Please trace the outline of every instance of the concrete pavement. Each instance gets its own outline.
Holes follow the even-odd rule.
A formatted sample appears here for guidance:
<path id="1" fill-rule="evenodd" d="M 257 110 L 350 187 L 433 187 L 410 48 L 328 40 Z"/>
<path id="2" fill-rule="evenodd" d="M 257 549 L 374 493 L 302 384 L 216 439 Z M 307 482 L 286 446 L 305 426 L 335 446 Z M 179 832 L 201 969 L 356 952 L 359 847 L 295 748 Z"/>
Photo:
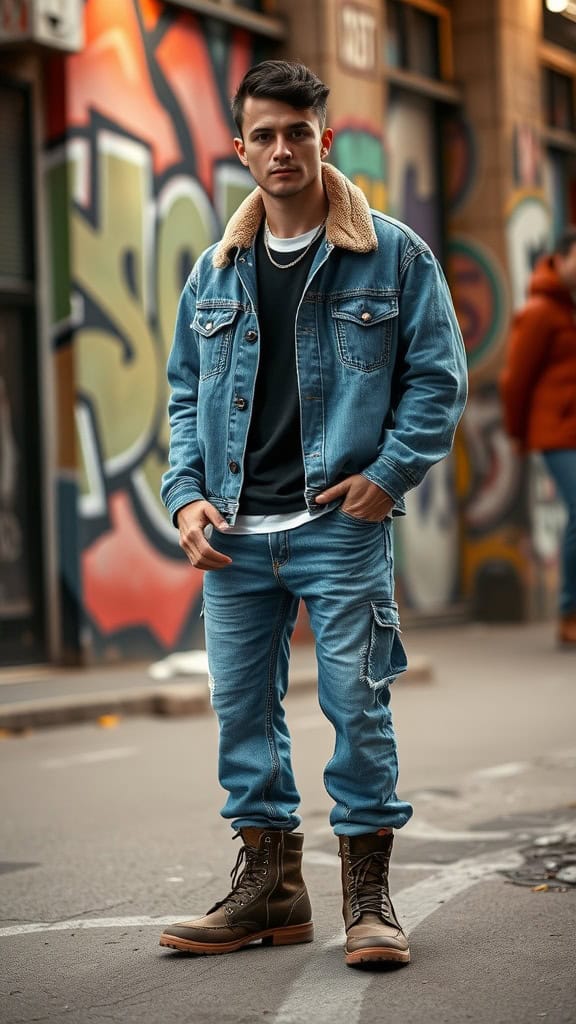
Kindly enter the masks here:
<path id="1" fill-rule="evenodd" d="M 295 686 L 286 700 L 305 837 L 304 868 L 314 910 L 316 941 L 310 945 L 271 949 L 256 946 L 229 957 L 189 958 L 159 948 L 158 936 L 165 923 L 203 914 L 227 890 L 230 869 L 238 852 L 227 823 L 217 814 L 224 797 L 217 780 L 217 724 L 213 715 L 165 718 L 131 715 L 110 731 L 93 725 L 40 730 L 1 743 L 0 802 L 4 827 L 0 877 L 0 1020 L 5 1024 L 37 1020 L 70 1024 L 156 1024 L 167 1019 L 189 1024 L 372 1024 L 395 1020 L 408 1024 L 574 1024 L 574 965 L 576 954 L 576 885 L 567 883 L 561 890 L 542 883 L 562 836 L 576 843 L 576 657 L 555 650 L 552 626 L 466 626 L 404 632 L 409 655 L 425 651 L 434 672 L 433 685 L 394 685 L 393 706 L 400 753 L 400 794 L 415 806 L 414 818 L 395 837 L 391 885 L 396 908 L 410 933 L 413 965 L 400 971 L 352 970 L 343 963 L 338 849 L 328 819 L 332 804 L 323 786 L 323 770 L 334 749 L 333 729 L 319 711 L 313 690 Z M 528 884 L 514 885 L 503 871 L 522 872 L 529 867 Z M 526 848 L 545 851 L 537 871 Z"/>

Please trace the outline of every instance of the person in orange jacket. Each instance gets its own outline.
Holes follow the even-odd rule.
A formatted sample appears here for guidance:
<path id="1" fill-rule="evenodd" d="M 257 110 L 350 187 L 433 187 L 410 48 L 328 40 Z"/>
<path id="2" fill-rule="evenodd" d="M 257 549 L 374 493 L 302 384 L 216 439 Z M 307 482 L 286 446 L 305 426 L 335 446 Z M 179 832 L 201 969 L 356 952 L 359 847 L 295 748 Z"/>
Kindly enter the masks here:
<path id="1" fill-rule="evenodd" d="M 539 451 L 555 483 L 558 495 L 567 508 L 568 520 L 562 546 L 559 639 L 561 645 L 576 648 L 576 228 L 570 228 L 560 238 L 553 252 L 538 262 L 531 277 L 527 302 L 516 314 L 512 323 L 505 365 L 500 381 L 506 427 L 519 452 Z"/>

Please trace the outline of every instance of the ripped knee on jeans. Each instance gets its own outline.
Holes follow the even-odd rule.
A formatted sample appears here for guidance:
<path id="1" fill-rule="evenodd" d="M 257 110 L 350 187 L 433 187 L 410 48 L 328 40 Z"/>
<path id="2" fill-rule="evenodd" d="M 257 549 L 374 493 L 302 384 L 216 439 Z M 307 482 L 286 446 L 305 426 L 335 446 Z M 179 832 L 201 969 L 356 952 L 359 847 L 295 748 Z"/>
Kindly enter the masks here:
<path id="1" fill-rule="evenodd" d="M 372 690 L 377 691 L 391 684 L 407 667 L 407 657 L 400 636 L 400 626 L 397 603 L 393 601 L 370 602 L 372 610 L 369 641 L 365 651 L 362 677 Z"/>

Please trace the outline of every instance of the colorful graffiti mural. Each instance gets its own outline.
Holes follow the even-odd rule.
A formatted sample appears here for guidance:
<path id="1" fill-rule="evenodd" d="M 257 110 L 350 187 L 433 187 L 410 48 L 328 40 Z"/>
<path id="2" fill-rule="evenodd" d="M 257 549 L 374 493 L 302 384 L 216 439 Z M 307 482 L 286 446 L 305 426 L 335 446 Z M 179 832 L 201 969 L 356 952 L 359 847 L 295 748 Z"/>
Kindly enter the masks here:
<path id="1" fill-rule="evenodd" d="M 469 122 L 460 115 L 453 115 L 445 119 L 443 126 L 443 164 L 445 175 L 446 202 L 449 213 L 452 217 L 460 208 L 465 206 L 470 197 L 474 185 L 477 179 L 477 163 L 478 159 L 473 131 Z"/>
<path id="2" fill-rule="evenodd" d="M 396 578 L 403 605 L 418 614 L 436 614 L 445 612 L 458 600 L 459 578 L 459 516 L 455 493 L 453 460 L 449 458 L 432 470 L 422 484 L 406 496 L 408 516 L 395 525 Z M 392 93 L 387 116 L 387 138 L 390 150 L 390 212 L 409 225 L 427 241 L 438 257 L 442 256 L 443 234 L 441 221 L 442 201 L 442 187 L 438 173 L 439 141 L 437 137 L 434 103 L 425 98 L 398 91 Z"/>
<path id="3" fill-rule="evenodd" d="M 464 509 L 463 590 L 476 617 L 488 620 L 521 620 L 533 609 L 538 583 L 534 560 L 534 541 L 550 554 L 553 531 L 548 528 L 551 520 L 550 504 L 540 514 L 534 502 L 531 463 L 518 457 L 504 430 L 497 381 L 511 313 L 525 302 L 529 277 L 536 259 L 549 246 L 550 214 L 541 189 L 543 172 L 541 148 L 533 130 L 519 125 L 512 134 L 511 162 L 513 190 L 505 211 L 504 260 L 507 264 L 508 280 L 495 253 L 472 238 L 453 233 L 449 245 L 449 273 L 468 354 L 472 391 L 464 420 L 458 472 L 458 490 Z M 474 210 L 474 192 L 464 186 L 458 190 L 457 212 Z M 554 571 L 544 559 L 547 577 L 552 580 Z"/>
<path id="4" fill-rule="evenodd" d="M 513 138 L 514 190 L 507 205 L 506 237 L 511 280 L 513 308 L 517 309 L 525 303 L 531 273 L 538 258 L 550 249 L 553 240 L 554 226 L 558 229 L 561 225 L 553 223 L 552 197 L 545 194 L 546 166 L 540 140 L 532 126 L 516 125 Z M 542 462 L 537 455 L 533 455 L 527 463 L 529 486 L 527 501 L 529 516 L 529 549 L 525 554 L 532 570 L 533 606 L 543 614 L 555 614 L 558 586 L 558 553 L 562 533 L 563 511 L 556 498 L 554 488 Z M 561 182 L 556 182 L 556 191 L 561 196 Z"/>
<path id="5" fill-rule="evenodd" d="M 349 119 L 333 125 L 335 136 L 329 160 L 351 179 L 365 194 L 372 208 L 383 211 L 387 210 L 387 181 L 388 175 L 386 155 L 381 130 L 367 123 Z"/>
<path id="6" fill-rule="evenodd" d="M 157 498 L 168 449 L 165 367 L 179 293 L 198 254 L 220 235 L 222 224 L 253 185 L 233 153 L 229 95 L 256 55 L 250 35 L 151 0 L 119 0 L 113 9 L 91 0 L 86 4 L 86 46 L 82 54 L 53 62 L 48 89 L 46 180 L 51 220 L 53 279 L 53 338 L 62 415 L 60 453 L 60 520 L 71 520 L 76 502 L 80 513 L 79 557 L 73 535 L 63 538 L 62 579 L 69 600 L 84 608 L 83 647 L 96 657 L 151 656 L 194 642 L 202 574 L 188 566 L 177 545 L 177 536 Z M 75 441 L 71 441 L 72 420 L 65 415 L 66 399 L 75 403 Z"/>
<path id="7" fill-rule="evenodd" d="M 526 491 L 527 481 L 524 463 L 516 455 L 504 430 L 499 393 L 495 382 L 488 382 L 474 392 L 469 401 L 463 424 L 465 454 L 460 463 L 459 488 L 464 509 L 465 544 L 463 555 L 463 591 L 471 598 L 473 615 L 483 620 L 521 620 L 525 614 L 526 587 L 529 571 L 525 538 L 527 526 Z"/>
<path id="8" fill-rule="evenodd" d="M 408 224 L 423 237 L 438 257 L 442 257 L 443 230 L 442 225 L 442 184 L 439 179 L 438 168 L 439 141 L 437 135 L 437 123 L 434 103 L 426 98 L 400 91 L 392 91 L 387 117 L 387 139 L 390 150 L 390 201 L 389 208 L 392 215 Z"/>
<path id="9" fill-rule="evenodd" d="M 525 302 L 529 277 L 538 258 L 548 250 L 551 240 L 551 217 L 549 208 L 542 193 L 524 189 L 515 191 L 507 207 L 507 218 L 506 233 L 513 308 L 517 309 Z"/>
<path id="10" fill-rule="evenodd" d="M 472 375 L 481 368 L 500 345 L 508 322 L 508 304 L 503 272 L 490 252 L 470 238 L 453 235 L 448 242 L 448 276 L 451 284 L 454 301 L 466 348 L 469 370 Z"/>

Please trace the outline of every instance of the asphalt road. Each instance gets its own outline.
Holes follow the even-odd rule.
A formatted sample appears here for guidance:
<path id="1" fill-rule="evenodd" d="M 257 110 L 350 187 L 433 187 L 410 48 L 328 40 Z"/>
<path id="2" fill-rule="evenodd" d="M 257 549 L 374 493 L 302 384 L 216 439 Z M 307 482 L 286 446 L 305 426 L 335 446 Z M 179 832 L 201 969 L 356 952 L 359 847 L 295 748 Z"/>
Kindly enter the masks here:
<path id="1" fill-rule="evenodd" d="M 428 645 L 437 666 L 435 684 L 395 688 L 394 708 L 401 753 L 401 793 L 415 802 L 415 818 L 396 838 L 392 883 L 396 907 L 411 932 L 413 964 L 399 970 L 353 970 L 343 964 L 337 848 L 326 822 L 330 804 L 322 786 L 322 767 L 332 751 L 332 735 L 311 694 L 295 693 L 287 699 L 306 840 L 305 872 L 313 903 L 316 935 L 314 944 L 282 948 L 253 947 L 229 956 L 196 959 L 161 949 L 157 944 L 163 923 L 203 913 L 225 891 L 238 846 L 217 813 L 224 799 L 215 779 L 216 727 L 211 716 L 178 720 L 130 719 L 109 731 L 90 725 L 45 731 L 0 742 L 0 1022 L 41 1021 L 93 1024 L 100 1021 L 184 1024 L 305 1024 L 375 1024 L 382 1021 L 422 1024 L 477 1022 L 489 1024 L 575 1024 L 576 1012 L 576 891 L 537 891 L 512 884 L 498 871 L 522 866 L 524 848 L 545 836 L 569 834 L 576 826 L 576 660 L 529 647 L 540 641 L 527 631 L 521 651 L 498 633 L 487 650 L 485 634 L 468 634 L 465 646 L 450 650 L 448 635 L 433 634 Z"/>

